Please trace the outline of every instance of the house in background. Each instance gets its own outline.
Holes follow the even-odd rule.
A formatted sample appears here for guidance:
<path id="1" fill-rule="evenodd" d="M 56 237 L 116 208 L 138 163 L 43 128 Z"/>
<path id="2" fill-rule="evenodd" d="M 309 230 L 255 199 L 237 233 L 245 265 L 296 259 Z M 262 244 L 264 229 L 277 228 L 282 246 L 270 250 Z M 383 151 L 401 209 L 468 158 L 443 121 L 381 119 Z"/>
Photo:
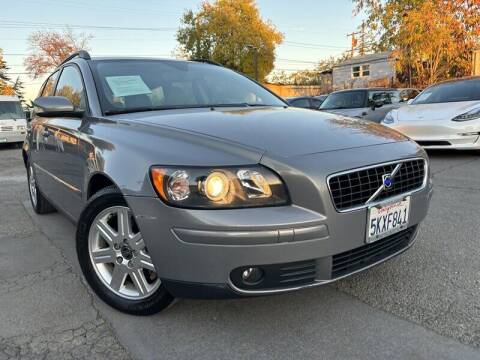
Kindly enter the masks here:
<path id="1" fill-rule="evenodd" d="M 343 62 L 337 65 L 333 68 L 333 90 L 347 89 L 352 88 L 375 87 L 388 87 L 393 86 L 396 78 L 395 61 L 391 51 L 380 53 L 354 57 Z"/>

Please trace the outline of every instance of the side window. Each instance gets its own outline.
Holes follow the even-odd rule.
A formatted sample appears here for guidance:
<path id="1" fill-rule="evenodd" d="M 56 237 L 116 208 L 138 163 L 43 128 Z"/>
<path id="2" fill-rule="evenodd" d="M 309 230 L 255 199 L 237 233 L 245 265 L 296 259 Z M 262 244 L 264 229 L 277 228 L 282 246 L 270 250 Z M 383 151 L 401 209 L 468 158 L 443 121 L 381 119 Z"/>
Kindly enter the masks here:
<path id="1" fill-rule="evenodd" d="M 80 73 L 74 66 L 68 66 L 63 69 L 61 74 L 55 90 L 55 96 L 63 96 L 69 99 L 77 110 L 85 110 L 86 106 L 85 93 Z"/>
<path id="2" fill-rule="evenodd" d="M 380 101 L 384 103 L 382 104 L 396 104 L 400 102 L 400 94 L 396 91 L 372 91 L 374 92 L 369 92 L 369 104 L 372 104 L 373 102 Z"/>
<path id="3" fill-rule="evenodd" d="M 59 73 L 58 71 L 54 73 L 47 79 L 47 80 L 40 95 L 41 96 L 53 96 L 54 92 L 54 86 Z"/>
<path id="4" fill-rule="evenodd" d="M 367 65 L 358 65 L 352 66 L 352 78 L 365 77 L 370 75 L 370 71 L 369 64 L 365 64 Z"/>
<path id="5" fill-rule="evenodd" d="M 291 101 L 291 106 L 296 107 L 304 108 L 308 108 L 310 107 L 310 103 L 308 99 L 299 99 Z"/>
<path id="6" fill-rule="evenodd" d="M 322 103 L 322 100 L 318 99 L 313 99 L 311 100 L 312 102 L 312 108 L 318 109 Z"/>
<path id="7" fill-rule="evenodd" d="M 356 78 L 361 76 L 360 70 L 360 66 L 353 66 L 352 69 L 352 77 Z"/>

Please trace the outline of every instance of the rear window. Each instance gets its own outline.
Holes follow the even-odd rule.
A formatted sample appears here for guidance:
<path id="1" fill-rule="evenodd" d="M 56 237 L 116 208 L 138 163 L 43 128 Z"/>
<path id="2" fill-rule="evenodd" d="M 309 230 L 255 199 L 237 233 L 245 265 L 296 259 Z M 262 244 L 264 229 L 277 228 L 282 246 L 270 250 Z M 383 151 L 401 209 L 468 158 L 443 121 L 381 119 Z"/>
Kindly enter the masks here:
<path id="1" fill-rule="evenodd" d="M 421 104 L 440 103 L 451 102 L 474 101 L 480 101 L 480 78 L 460 81 L 450 82 L 436 85 L 426 89 L 416 97 L 412 104 Z"/>
<path id="2" fill-rule="evenodd" d="M 321 110 L 339 109 L 362 108 L 366 106 L 365 103 L 366 91 L 351 91 L 349 92 L 345 92 L 333 93 L 328 96 L 325 100 L 320 107 Z"/>
<path id="3" fill-rule="evenodd" d="M 0 120 L 4 120 L 25 118 L 21 107 L 20 102 L 12 101 L 0 101 Z"/>

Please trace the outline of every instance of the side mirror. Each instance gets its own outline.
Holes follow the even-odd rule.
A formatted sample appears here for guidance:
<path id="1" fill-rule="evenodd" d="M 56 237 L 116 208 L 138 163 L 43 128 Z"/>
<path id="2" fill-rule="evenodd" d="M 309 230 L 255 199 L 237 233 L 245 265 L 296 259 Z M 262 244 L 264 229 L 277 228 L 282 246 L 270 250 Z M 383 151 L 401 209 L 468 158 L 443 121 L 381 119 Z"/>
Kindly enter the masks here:
<path id="1" fill-rule="evenodd" d="M 24 112 L 25 118 L 27 122 L 31 121 L 31 110 L 29 109 L 25 109 Z"/>
<path id="2" fill-rule="evenodd" d="M 413 103 L 414 99 L 410 99 L 407 101 L 407 105 L 409 105 Z"/>
<path id="3" fill-rule="evenodd" d="M 57 96 L 49 96 L 45 97 L 39 97 L 33 101 L 33 105 L 35 110 L 35 113 L 40 116 L 47 117 L 65 116 L 72 117 L 81 117 L 84 111 L 75 110 L 74 106 L 67 97 Z"/>
<path id="4" fill-rule="evenodd" d="M 381 100 L 375 100 L 371 102 L 371 109 L 374 110 L 377 108 L 382 107 L 384 104 L 385 103 Z"/>

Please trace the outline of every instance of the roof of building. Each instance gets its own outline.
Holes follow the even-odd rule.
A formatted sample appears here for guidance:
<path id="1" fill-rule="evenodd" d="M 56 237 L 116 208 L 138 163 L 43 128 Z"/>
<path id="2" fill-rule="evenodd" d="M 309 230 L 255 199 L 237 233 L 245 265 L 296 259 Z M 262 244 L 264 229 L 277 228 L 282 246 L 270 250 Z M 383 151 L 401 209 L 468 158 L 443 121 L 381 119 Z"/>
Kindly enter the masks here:
<path id="1" fill-rule="evenodd" d="M 389 51 L 384 52 L 372 54 L 366 54 L 368 55 L 354 57 L 343 62 L 335 66 L 335 67 L 339 67 L 351 65 L 364 63 L 368 63 L 385 60 L 390 58 L 393 52 Z"/>

